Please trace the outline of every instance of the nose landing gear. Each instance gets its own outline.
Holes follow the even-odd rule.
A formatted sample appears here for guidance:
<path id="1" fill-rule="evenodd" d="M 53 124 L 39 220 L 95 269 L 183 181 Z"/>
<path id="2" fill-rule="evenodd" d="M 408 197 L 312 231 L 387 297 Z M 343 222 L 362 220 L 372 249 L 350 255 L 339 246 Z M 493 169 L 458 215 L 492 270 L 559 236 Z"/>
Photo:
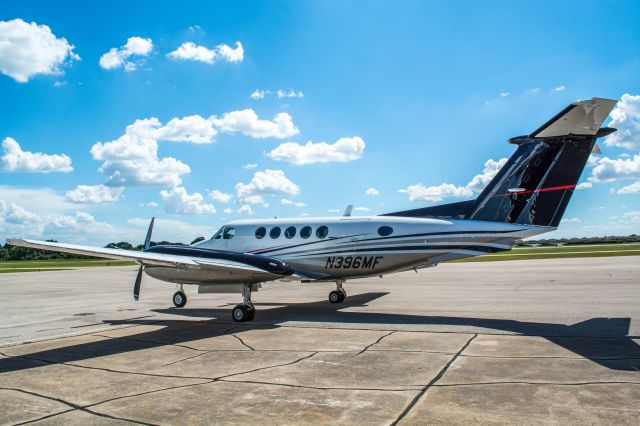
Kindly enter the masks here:
<path id="1" fill-rule="evenodd" d="M 333 304 L 337 303 L 341 303 L 345 300 L 347 295 L 345 289 L 344 291 L 343 285 L 345 281 L 343 280 L 338 280 L 337 279 L 336 284 L 337 289 L 335 291 L 331 291 L 328 298 L 331 304 L 332 303 Z"/>

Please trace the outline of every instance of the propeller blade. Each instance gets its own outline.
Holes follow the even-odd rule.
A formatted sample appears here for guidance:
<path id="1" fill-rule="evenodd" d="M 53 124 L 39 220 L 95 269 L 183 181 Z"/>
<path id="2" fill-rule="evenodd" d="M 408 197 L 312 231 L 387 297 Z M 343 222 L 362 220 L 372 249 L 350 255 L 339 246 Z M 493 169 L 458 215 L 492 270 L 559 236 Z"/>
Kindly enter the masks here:
<path id="1" fill-rule="evenodd" d="M 145 250 L 149 248 L 151 240 L 152 233 L 154 224 L 155 217 L 153 217 L 150 223 L 145 240 L 144 244 L 144 248 Z"/>
<path id="2" fill-rule="evenodd" d="M 141 284 L 143 268 L 145 266 L 141 265 L 138 271 L 134 285 L 133 294 L 135 302 L 136 301 L 140 300 L 139 299 Z"/>

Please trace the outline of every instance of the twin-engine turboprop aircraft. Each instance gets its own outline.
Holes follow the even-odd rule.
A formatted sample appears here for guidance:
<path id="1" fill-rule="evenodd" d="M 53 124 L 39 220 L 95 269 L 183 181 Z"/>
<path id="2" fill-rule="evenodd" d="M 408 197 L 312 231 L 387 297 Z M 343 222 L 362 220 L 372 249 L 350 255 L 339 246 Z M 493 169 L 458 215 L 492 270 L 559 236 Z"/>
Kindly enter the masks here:
<path id="1" fill-rule="evenodd" d="M 233 320 L 241 322 L 253 319 L 255 314 L 250 294 L 260 288 L 260 283 L 283 279 L 307 282 L 336 282 L 336 290 L 329 294 L 330 303 L 341 303 L 347 297 L 343 285 L 346 280 L 434 266 L 440 262 L 512 249 L 515 240 L 556 230 L 597 139 L 612 133 L 615 129 L 600 127 L 615 104 L 614 100 L 594 98 L 573 103 L 531 134 L 510 139 L 517 149 L 477 199 L 368 217 L 351 217 L 348 213 L 341 217 L 234 221 L 222 227 L 212 238 L 190 246 L 161 245 L 150 247 L 153 219 L 149 227 L 143 252 L 9 238 L 8 244 L 115 259 L 133 260 L 141 264 L 134 286 L 134 298 L 138 300 L 143 270 L 152 277 L 180 285 L 172 300 L 177 308 L 184 306 L 187 300 L 182 284 L 198 285 L 201 293 L 242 291 L 243 301 L 232 310 Z"/>

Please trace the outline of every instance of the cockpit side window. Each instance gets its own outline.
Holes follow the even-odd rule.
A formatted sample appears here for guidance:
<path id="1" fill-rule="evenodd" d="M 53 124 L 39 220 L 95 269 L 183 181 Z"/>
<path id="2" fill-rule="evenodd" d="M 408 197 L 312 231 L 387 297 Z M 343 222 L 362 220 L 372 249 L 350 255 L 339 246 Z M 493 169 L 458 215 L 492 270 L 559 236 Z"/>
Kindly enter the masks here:
<path id="1" fill-rule="evenodd" d="M 236 229 L 233 227 L 228 227 L 224 230 L 223 235 L 223 239 L 230 239 L 234 237 L 236 233 Z"/>

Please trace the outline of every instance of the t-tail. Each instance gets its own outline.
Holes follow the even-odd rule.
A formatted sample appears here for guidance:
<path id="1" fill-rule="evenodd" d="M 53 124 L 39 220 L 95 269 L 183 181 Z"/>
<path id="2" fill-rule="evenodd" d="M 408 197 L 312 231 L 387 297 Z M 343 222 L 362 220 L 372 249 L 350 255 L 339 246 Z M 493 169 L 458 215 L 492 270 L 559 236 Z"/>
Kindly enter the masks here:
<path id="1" fill-rule="evenodd" d="M 597 139 L 613 133 L 616 129 L 600 127 L 615 105 L 615 100 L 595 98 L 573 103 L 529 135 L 511 138 L 509 142 L 517 146 L 516 151 L 476 199 L 467 201 L 385 214 L 387 216 L 449 218 L 513 223 L 554 227 L 558 226 Z"/>

